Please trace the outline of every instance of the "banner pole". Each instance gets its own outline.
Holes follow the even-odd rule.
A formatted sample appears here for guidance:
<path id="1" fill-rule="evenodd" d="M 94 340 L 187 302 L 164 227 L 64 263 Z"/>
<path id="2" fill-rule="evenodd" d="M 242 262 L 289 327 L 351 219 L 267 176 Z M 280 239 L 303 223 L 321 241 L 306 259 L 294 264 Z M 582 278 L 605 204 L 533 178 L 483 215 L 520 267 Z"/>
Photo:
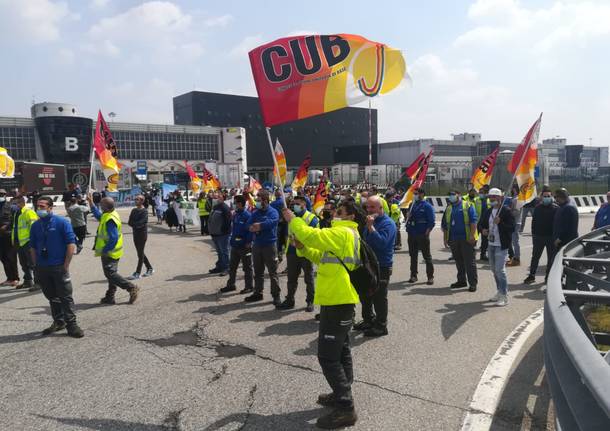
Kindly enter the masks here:
<path id="1" fill-rule="evenodd" d="M 282 193 L 282 196 L 284 196 L 283 203 L 284 208 L 287 208 L 286 200 L 284 194 L 284 185 L 282 182 L 280 175 L 279 166 L 276 158 L 269 127 L 266 127 L 266 132 L 268 139 L 268 141 L 276 172 L 277 172 L 278 176 L 278 182 L 280 185 L 280 189 Z"/>
<path id="2" fill-rule="evenodd" d="M 95 128 L 92 132 L 91 147 L 90 166 L 89 183 L 87 193 L 90 193 L 92 188 L 94 173 L 95 173 L 94 168 L 94 161 L 95 153 L 94 149 L 95 139 L 95 131 L 97 128 L 97 122 Z"/>
<path id="3" fill-rule="evenodd" d="M 372 112 L 371 103 L 371 99 L 369 96 L 368 105 L 368 110 L 369 130 L 369 166 L 372 166 Z"/>

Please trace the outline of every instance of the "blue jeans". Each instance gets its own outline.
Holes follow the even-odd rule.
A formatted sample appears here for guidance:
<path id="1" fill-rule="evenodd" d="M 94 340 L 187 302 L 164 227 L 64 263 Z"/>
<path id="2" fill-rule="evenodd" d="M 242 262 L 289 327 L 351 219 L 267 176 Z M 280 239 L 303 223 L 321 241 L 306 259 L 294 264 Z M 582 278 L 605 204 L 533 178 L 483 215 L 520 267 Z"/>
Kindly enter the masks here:
<path id="1" fill-rule="evenodd" d="M 519 235 L 520 226 L 521 225 L 517 224 L 511 236 L 511 246 L 509 249 L 508 254 L 511 259 L 515 258 L 520 261 L 520 233 Z"/>
<path id="2" fill-rule="evenodd" d="M 228 234 L 226 235 L 212 236 L 212 238 L 218 258 L 216 265 L 216 269 L 224 271 L 228 270 L 229 266 L 229 243 L 230 235 Z"/>
<path id="3" fill-rule="evenodd" d="M 488 249 L 489 264 L 494 277 L 498 292 L 503 295 L 507 295 L 508 287 L 505 265 L 508 252 L 508 249 L 503 249 L 499 246 L 489 244 Z"/>

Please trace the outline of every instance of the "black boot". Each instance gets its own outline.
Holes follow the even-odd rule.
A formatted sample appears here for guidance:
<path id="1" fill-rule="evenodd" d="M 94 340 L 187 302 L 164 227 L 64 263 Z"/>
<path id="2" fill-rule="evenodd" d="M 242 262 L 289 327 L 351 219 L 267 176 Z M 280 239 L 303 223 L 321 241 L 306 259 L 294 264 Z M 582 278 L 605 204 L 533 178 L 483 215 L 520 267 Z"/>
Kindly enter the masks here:
<path id="1" fill-rule="evenodd" d="M 263 294 L 261 293 L 253 293 L 253 294 L 245 298 L 245 302 L 255 302 L 263 300 Z"/>
<path id="2" fill-rule="evenodd" d="M 344 427 L 349 426 L 353 426 L 357 420 L 357 416 L 355 411 L 353 408 L 349 410 L 336 408 L 330 413 L 326 415 L 319 418 L 316 423 L 316 426 L 323 429 L 335 429 Z"/>
<path id="3" fill-rule="evenodd" d="M 282 303 L 276 306 L 276 309 L 281 310 L 285 310 L 294 309 L 295 305 L 295 300 L 285 299 Z"/>
<path id="4" fill-rule="evenodd" d="M 49 335 L 55 332 L 62 330 L 66 328 L 66 324 L 63 322 L 53 322 L 51 326 L 43 330 L 42 333 L 44 335 Z"/>

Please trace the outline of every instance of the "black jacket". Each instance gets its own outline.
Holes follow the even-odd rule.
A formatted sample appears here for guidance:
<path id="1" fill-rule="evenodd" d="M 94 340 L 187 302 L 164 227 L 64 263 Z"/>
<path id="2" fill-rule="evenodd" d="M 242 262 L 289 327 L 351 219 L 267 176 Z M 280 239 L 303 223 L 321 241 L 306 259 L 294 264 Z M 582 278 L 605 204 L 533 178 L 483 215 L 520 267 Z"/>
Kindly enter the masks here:
<path id="1" fill-rule="evenodd" d="M 504 206 L 502 206 L 499 213 L 500 221 L 498 225 L 498 229 L 500 237 L 501 249 L 509 249 L 512 239 L 512 235 L 515 229 L 515 220 L 510 209 Z M 480 228 L 490 230 L 489 223 L 489 219 L 493 208 L 490 207 L 483 212 L 479 224 Z"/>
<path id="2" fill-rule="evenodd" d="M 553 227 L 555 214 L 559 206 L 553 203 L 549 205 L 539 204 L 534 208 L 531 227 L 532 229 L 532 235 L 548 237 L 552 237 L 553 233 Z"/>
<path id="3" fill-rule="evenodd" d="M 224 202 L 218 204 L 214 206 L 210 214 L 208 224 L 208 229 L 211 236 L 218 236 L 227 235 L 231 233 L 231 212 L 228 206 Z"/>
<path id="4" fill-rule="evenodd" d="M 554 216 L 553 229 L 553 240 L 559 239 L 561 242 L 561 247 L 572 240 L 578 237 L 578 227 L 579 217 L 577 208 L 567 203 L 565 203 L 558 208 Z"/>

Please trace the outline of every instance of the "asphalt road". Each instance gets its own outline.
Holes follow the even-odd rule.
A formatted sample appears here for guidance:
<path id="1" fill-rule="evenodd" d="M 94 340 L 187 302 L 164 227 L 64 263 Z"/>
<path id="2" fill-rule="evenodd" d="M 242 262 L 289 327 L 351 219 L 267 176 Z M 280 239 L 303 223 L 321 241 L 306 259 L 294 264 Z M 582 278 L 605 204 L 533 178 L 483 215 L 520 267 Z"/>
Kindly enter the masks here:
<path id="1" fill-rule="evenodd" d="M 106 286 L 100 264 L 90 250 L 92 239 L 87 238 L 85 251 L 73 260 L 72 271 L 79 322 L 86 334 L 84 339 L 71 339 L 63 333 L 43 338 L 39 332 L 51 323 L 48 305 L 42 294 L 0 288 L 0 423 L 5 430 L 313 430 L 315 419 L 325 411 L 315 403 L 318 394 L 329 391 L 316 359 L 317 322 L 304 309 L 304 286 L 299 286 L 296 310 L 281 313 L 272 307 L 267 283 L 265 301 L 249 305 L 238 294 L 218 295 L 227 278 L 206 275 L 215 260 L 210 240 L 193 231 L 186 234 L 173 233 L 152 224 L 147 250 L 157 273 L 140 281 L 141 297 L 135 305 L 127 305 L 127 294 L 119 292 L 117 306 L 98 305 Z M 523 286 L 531 251 L 531 236 L 522 236 L 522 267 L 509 268 L 510 305 L 499 309 L 487 300 L 496 292 L 488 266 L 479 264 L 479 291 L 449 290 L 457 271 L 442 246 L 440 228 L 432 233 L 436 281 L 433 287 L 422 282 L 408 286 L 408 257 L 404 232 L 404 249 L 396 255 L 389 296 L 389 336 L 367 340 L 357 333 L 352 335 L 356 382 L 353 389 L 360 419 L 353 430 L 459 430 L 481 374 L 500 343 L 521 320 L 543 305 L 542 284 Z M 524 367 L 515 366 L 516 377 L 509 380 L 501 406 L 502 415 L 494 423 L 499 429 L 547 429 L 545 408 L 524 428 L 525 406 L 521 392 L 530 390 L 517 382 L 541 383 L 530 377 L 542 368 L 541 348 L 534 337 L 525 353 Z M 130 233 L 126 234 L 126 256 L 121 260 L 120 271 L 126 276 L 134 270 L 136 259 Z M 581 217 L 581 231 L 590 229 L 592 217 Z M 286 277 L 279 278 L 284 292 Z"/>

